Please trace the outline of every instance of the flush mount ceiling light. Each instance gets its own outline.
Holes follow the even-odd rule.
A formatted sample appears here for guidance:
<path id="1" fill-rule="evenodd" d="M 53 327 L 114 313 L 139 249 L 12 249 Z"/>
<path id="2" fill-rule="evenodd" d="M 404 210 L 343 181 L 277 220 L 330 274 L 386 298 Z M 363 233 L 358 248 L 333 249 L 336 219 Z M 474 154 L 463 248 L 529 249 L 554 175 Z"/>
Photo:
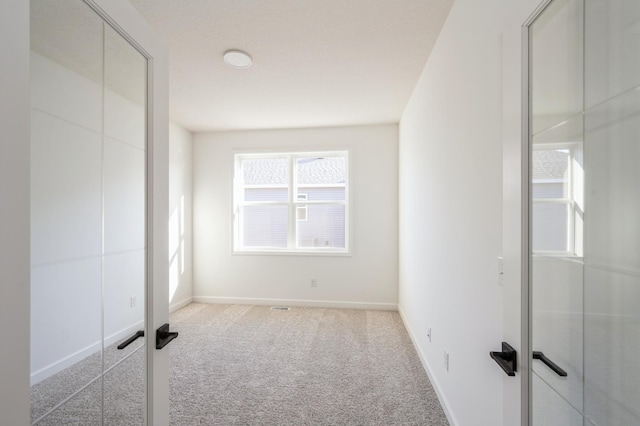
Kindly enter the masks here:
<path id="1" fill-rule="evenodd" d="M 239 69 L 245 69 L 250 67 L 252 63 L 252 59 L 250 55 L 242 51 L 238 50 L 229 50 L 224 53 L 223 58 L 225 62 L 230 66 Z"/>

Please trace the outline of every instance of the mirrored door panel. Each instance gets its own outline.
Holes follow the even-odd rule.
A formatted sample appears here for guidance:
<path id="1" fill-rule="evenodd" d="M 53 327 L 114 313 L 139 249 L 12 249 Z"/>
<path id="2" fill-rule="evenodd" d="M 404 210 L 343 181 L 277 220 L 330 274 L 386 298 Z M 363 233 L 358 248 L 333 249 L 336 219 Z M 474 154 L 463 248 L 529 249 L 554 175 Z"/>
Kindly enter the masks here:
<path id="1" fill-rule="evenodd" d="M 146 134 L 146 88 L 147 64 L 146 59 L 111 27 L 105 26 L 104 135 L 103 170 L 104 182 L 103 196 L 104 206 L 104 358 L 105 362 L 104 391 L 104 425 L 130 425 L 143 423 L 145 409 L 144 352 L 145 337 L 138 337 L 125 347 L 119 350 L 127 340 L 136 336 L 144 329 L 145 261 L 146 257 L 145 236 Z"/>
<path id="2" fill-rule="evenodd" d="M 66 404 L 83 406 L 82 412 L 66 415 L 69 422 L 100 421 L 102 401 L 102 224 L 101 176 L 102 160 L 102 136 L 103 24 L 101 19 L 81 1 L 60 1 L 33 0 L 31 4 L 31 84 L 32 88 L 31 137 L 31 369 L 32 422 L 43 419 Z M 52 418 L 40 424 L 64 424 Z"/>
<path id="3" fill-rule="evenodd" d="M 585 117 L 585 139 L 588 149 L 587 163 L 588 217 L 586 224 L 586 240 L 584 279 L 584 294 L 585 314 L 584 319 L 585 413 L 595 424 L 618 425 L 640 424 L 640 331 L 640 106 L 640 88 L 625 92 L 586 110 Z"/>
<path id="4" fill-rule="evenodd" d="M 530 27 L 531 131 L 531 227 L 532 347 L 541 357 L 532 361 L 532 416 L 534 425 L 582 425 L 583 397 L 583 267 L 582 263 L 584 207 L 584 145 L 582 107 L 583 103 L 583 4 L 582 0 L 555 0 Z M 559 374 L 542 361 L 542 357 L 558 366 L 565 374 Z"/>
<path id="5" fill-rule="evenodd" d="M 621 425 L 640 424 L 640 339 L 640 184 L 640 76 L 640 4 L 623 0 L 552 0 L 529 28 L 530 50 L 530 210 L 531 214 L 530 265 L 532 350 L 532 417 L 534 425 Z"/>
<path id="6" fill-rule="evenodd" d="M 33 424 L 143 424 L 145 407 L 144 356 L 144 337 L 139 337 L 121 350 L 117 347 L 144 328 L 146 248 L 145 244 L 146 198 L 146 59 L 112 28 L 90 7 L 81 0 L 31 0 L 31 81 L 32 89 L 31 224 L 32 269 L 31 294 L 31 417 Z"/>

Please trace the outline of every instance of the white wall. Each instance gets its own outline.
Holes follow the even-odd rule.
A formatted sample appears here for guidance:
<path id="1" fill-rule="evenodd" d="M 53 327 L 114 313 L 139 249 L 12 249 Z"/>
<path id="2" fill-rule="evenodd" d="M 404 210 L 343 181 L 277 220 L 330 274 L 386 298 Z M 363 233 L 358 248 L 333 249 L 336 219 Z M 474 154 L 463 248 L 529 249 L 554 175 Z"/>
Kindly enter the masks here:
<path id="1" fill-rule="evenodd" d="M 0 75 L 0 164 L 0 242 L 0 323 L 3 327 L 3 342 L 0 346 L 0 409 L 2 423 L 20 426 L 29 424 L 29 357 L 25 356 L 29 351 L 29 249 L 29 79 L 29 3 L 21 0 L 3 1 L 0 17 L 0 57 L 4 58 Z"/>
<path id="2" fill-rule="evenodd" d="M 503 76 L 503 29 L 515 22 L 516 31 L 527 16 L 508 21 L 509 11 L 523 5 L 501 0 L 486 2 L 458 0 L 454 5 L 400 122 L 400 275 L 399 304 L 401 312 L 452 423 L 458 425 L 503 425 L 503 373 L 489 356 L 490 351 L 499 350 L 503 335 L 503 287 L 498 285 L 497 258 L 502 252 L 502 197 L 503 79 L 516 83 L 508 86 L 519 100 L 519 68 L 510 69 L 511 75 Z M 519 116 L 509 117 L 516 130 L 512 143 L 519 144 Z M 445 371 L 443 359 L 445 349 L 450 355 L 450 371 Z M 507 33 L 512 43 L 520 44 L 520 32 Z M 519 50 L 511 50 L 506 53 L 519 64 Z M 520 306 L 519 293 L 510 295 L 509 302 Z M 433 329 L 431 342 L 427 337 L 428 328 Z"/>
<path id="3" fill-rule="evenodd" d="M 396 125 L 311 129 L 228 132 L 196 134 L 194 138 L 194 227 L 197 231 L 194 236 L 194 299 L 198 301 L 252 303 L 284 303 L 306 305 L 371 307 L 389 309 L 396 309 L 398 265 L 397 222 L 398 129 Z M 351 172 L 351 242 L 352 256 L 241 255 L 232 255 L 232 186 L 234 150 L 326 150 L 347 148 L 350 152 Z M 310 288 L 310 278 L 318 279 L 318 287 Z"/>
<path id="4" fill-rule="evenodd" d="M 177 309 L 191 302 L 193 294 L 192 251 L 192 140 L 192 133 L 171 122 L 169 138 L 169 216 L 169 252 L 170 266 L 169 301 L 171 310 Z"/>

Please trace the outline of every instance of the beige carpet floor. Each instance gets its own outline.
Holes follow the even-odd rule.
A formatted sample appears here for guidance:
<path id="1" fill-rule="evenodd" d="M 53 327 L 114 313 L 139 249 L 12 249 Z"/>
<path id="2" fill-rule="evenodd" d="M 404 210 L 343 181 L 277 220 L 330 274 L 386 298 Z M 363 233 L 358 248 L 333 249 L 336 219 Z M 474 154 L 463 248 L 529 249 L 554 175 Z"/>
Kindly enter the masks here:
<path id="1" fill-rule="evenodd" d="M 272 310 L 267 306 L 199 304 L 195 303 L 171 314 L 171 329 L 181 334 L 168 347 L 170 353 L 171 425 L 449 425 L 407 333 L 397 312 L 293 307 L 288 311 Z M 105 376 L 105 424 L 130 425 L 141 423 L 143 388 L 125 381 L 138 376 L 143 351 L 139 349 Z M 95 424 L 100 408 L 96 403 L 103 382 L 97 382 L 43 419 L 40 424 Z M 56 391 L 46 391 L 42 385 L 32 397 L 41 402 Z M 63 389 L 70 379 L 55 376 L 47 380 L 59 384 L 49 389 Z M 121 392 L 109 392 L 116 387 L 120 385 Z"/>

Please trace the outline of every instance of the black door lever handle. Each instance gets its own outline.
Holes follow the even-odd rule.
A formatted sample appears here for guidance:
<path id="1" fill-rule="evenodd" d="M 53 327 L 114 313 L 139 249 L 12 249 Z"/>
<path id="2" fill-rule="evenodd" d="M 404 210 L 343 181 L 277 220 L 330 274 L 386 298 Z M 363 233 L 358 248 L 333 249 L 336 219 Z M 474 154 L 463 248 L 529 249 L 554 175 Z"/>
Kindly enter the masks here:
<path id="1" fill-rule="evenodd" d="M 517 356 L 516 350 L 507 343 L 502 341 L 502 352 L 490 352 L 490 356 L 503 370 L 508 376 L 515 376 L 515 372 L 517 371 Z"/>
<path id="2" fill-rule="evenodd" d="M 169 332 L 169 324 L 167 323 L 158 328 L 156 334 L 156 349 L 161 349 L 163 348 L 174 339 L 178 337 L 178 332 Z"/>
<path id="3" fill-rule="evenodd" d="M 537 359 L 541 361 L 557 374 L 562 377 L 566 377 L 568 375 L 567 372 L 560 367 L 544 355 L 544 353 L 539 351 L 533 351 L 533 359 Z"/>
<path id="4" fill-rule="evenodd" d="M 121 350 L 132 343 L 138 338 L 140 337 L 144 337 L 144 330 L 140 330 L 119 345 L 117 347 L 118 350 Z"/>

